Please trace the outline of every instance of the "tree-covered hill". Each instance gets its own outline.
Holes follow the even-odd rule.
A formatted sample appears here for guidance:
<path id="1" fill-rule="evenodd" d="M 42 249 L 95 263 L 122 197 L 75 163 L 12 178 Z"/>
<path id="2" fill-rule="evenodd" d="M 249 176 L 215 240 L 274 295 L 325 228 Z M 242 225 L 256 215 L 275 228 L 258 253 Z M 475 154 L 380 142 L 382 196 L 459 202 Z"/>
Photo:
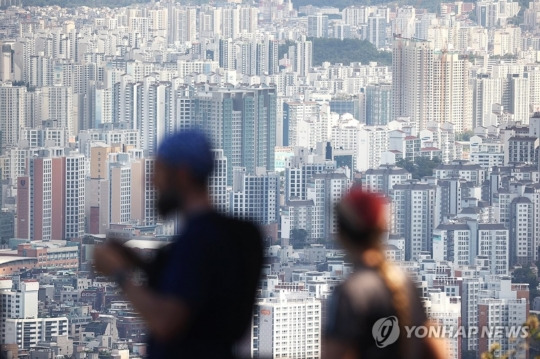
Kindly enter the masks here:
<path id="1" fill-rule="evenodd" d="M 359 6 L 364 5 L 373 5 L 392 4 L 397 6 L 410 5 L 420 8 L 427 9 L 432 12 L 437 11 L 442 2 L 447 2 L 449 1 L 437 0 L 404 0 L 400 1 L 390 0 L 333 0 L 331 3 L 326 0 L 293 0 L 294 7 L 298 9 L 301 6 L 305 6 L 310 5 L 318 7 L 330 6 L 342 9 L 348 6 L 357 5 Z M 465 2 L 474 2 L 471 0 L 465 0 Z M 527 0 L 520 0 L 525 1 Z"/>
<path id="2" fill-rule="evenodd" d="M 51 6 L 72 7 L 86 6 L 91 7 L 122 7 L 137 3 L 145 3 L 150 1 L 148 0 L 85 0 L 22 0 L 23 6 Z"/>
<path id="3" fill-rule="evenodd" d="M 313 66 L 320 66 L 323 62 L 338 63 L 342 63 L 347 66 L 352 62 L 359 62 L 366 63 L 375 61 L 382 65 L 391 65 L 392 57 L 391 53 L 377 50 L 374 45 L 367 41 L 355 39 L 349 39 L 341 40 L 337 39 L 315 38 L 310 38 L 313 44 Z M 279 56 L 281 59 L 287 51 L 289 46 L 293 45 L 293 42 L 288 42 L 280 46 L 279 51 Z"/>
<path id="4" fill-rule="evenodd" d="M 320 65 L 324 62 L 349 64 L 352 62 L 358 62 L 367 63 L 371 61 L 376 61 L 382 65 L 391 65 L 392 57 L 391 53 L 382 51 L 378 51 L 376 47 L 368 41 L 355 39 L 347 39 L 341 40 L 337 39 L 315 38 L 310 40 L 313 42 L 313 65 Z"/>
<path id="5" fill-rule="evenodd" d="M 403 0 L 399 2 L 388 0 L 333 0 L 331 3 L 326 0 L 293 0 L 293 4 L 296 9 L 302 6 L 311 5 L 319 7 L 329 6 L 342 8 L 353 5 L 377 5 L 381 4 L 412 5 L 421 8 L 425 8 L 435 12 L 442 0 Z M 136 3 L 143 3 L 151 1 L 149 0 L 61 0 L 22 0 L 24 6 L 39 6 L 58 5 L 64 7 L 75 7 L 80 6 L 99 7 L 103 6 L 114 7 L 121 7 Z M 208 3 L 211 0 L 181 0 L 182 3 L 187 4 L 187 3 L 195 5 Z M 518 0 L 523 2 L 528 0 Z"/>

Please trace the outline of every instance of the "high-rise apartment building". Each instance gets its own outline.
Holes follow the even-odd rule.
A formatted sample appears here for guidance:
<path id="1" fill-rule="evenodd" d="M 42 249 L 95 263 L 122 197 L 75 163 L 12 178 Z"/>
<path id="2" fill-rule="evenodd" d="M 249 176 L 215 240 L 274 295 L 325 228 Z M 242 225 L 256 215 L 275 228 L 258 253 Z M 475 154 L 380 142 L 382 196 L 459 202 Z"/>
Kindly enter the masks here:
<path id="1" fill-rule="evenodd" d="M 321 349 L 321 324 L 322 312 L 320 300 L 300 292 L 280 292 L 275 298 L 263 298 L 256 304 L 251 339 L 251 353 L 254 357 L 275 358 L 294 357 L 310 359 L 320 358 Z"/>
<path id="2" fill-rule="evenodd" d="M 299 164 L 294 161 L 285 170 L 285 197 L 287 201 L 292 199 L 299 200 L 307 200 L 307 184 L 313 175 L 321 173 L 333 172 L 336 168 L 336 163 L 323 157 L 314 159 L 312 154 L 306 149 L 300 149 L 300 151 L 307 152 L 305 157 L 304 155 L 295 156 L 298 160 Z"/>
<path id="3" fill-rule="evenodd" d="M 387 127 L 383 126 L 362 126 L 358 132 L 358 143 L 357 170 L 364 171 L 373 168 L 377 168 L 380 166 L 383 153 L 389 150 L 389 132 Z"/>
<path id="4" fill-rule="evenodd" d="M 209 193 L 214 207 L 218 212 L 227 213 L 229 208 L 227 188 L 227 159 L 224 155 L 222 149 L 214 149 L 212 152 L 214 156 L 214 168 L 213 172 L 209 178 L 208 184 L 209 188 Z"/>
<path id="5" fill-rule="evenodd" d="M 373 126 L 383 126 L 394 120 L 392 110 L 393 110 L 392 101 L 392 84 L 372 84 L 367 86 L 365 91 L 366 125 Z"/>
<path id="6" fill-rule="evenodd" d="M 44 241 L 65 239 L 65 216 L 66 193 L 65 182 L 66 170 L 65 157 L 53 157 L 51 153 L 43 153 L 39 156 L 28 160 L 26 175 L 18 178 L 17 185 L 17 235 L 21 238 L 27 238 L 33 240 L 44 240 Z"/>
<path id="7" fill-rule="evenodd" d="M 34 95 L 35 96 L 33 114 L 33 123 L 37 125 L 49 120 L 55 121 L 59 127 L 67 130 L 69 135 L 72 136 L 77 135 L 74 132 L 76 116 L 73 107 L 73 96 L 71 88 L 63 86 L 52 86 L 50 87 L 42 87 L 35 90 Z"/>
<path id="8" fill-rule="evenodd" d="M 19 237 L 35 240 L 58 240 L 80 238 L 85 232 L 85 193 L 86 161 L 85 156 L 77 153 L 65 154 L 62 149 L 54 148 L 39 152 L 37 156 L 29 159 L 25 175 L 17 178 L 17 233 Z"/>
<path id="9" fill-rule="evenodd" d="M 316 239 L 331 240 L 333 236 L 337 233 L 337 213 L 335 207 L 349 187 L 349 180 L 344 173 L 334 172 L 330 173 L 325 173 L 315 174 L 308 180 L 306 190 L 306 199 L 313 201 L 314 207 L 313 211 L 315 220 L 312 221 L 311 238 Z"/>
<path id="10" fill-rule="evenodd" d="M 109 154 L 108 173 L 109 171 L 108 177 L 110 189 L 109 216 L 109 223 L 116 224 L 123 224 L 128 223 L 132 218 L 131 214 L 132 184 L 132 168 L 130 158 L 127 153 Z"/>
<path id="11" fill-rule="evenodd" d="M 388 25 L 386 17 L 379 15 L 373 15 L 368 17 L 367 38 L 368 41 L 378 48 L 382 48 L 386 46 L 387 38 L 387 29 Z"/>
<path id="12" fill-rule="evenodd" d="M 393 21 L 392 33 L 398 36 L 405 38 L 413 38 L 415 34 L 415 27 L 416 11 L 415 7 L 411 6 L 402 6 L 397 9 L 397 13 L 396 17 Z"/>
<path id="13" fill-rule="evenodd" d="M 509 231 L 502 224 L 496 223 L 479 223 L 476 221 L 469 220 L 452 223 L 447 223 L 439 225 L 433 232 L 433 258 L 437 260 L 446 260 L 460 266 L 465 266 L 474 265 L 479 257 L 487 259 L 488 267 L 489 272 L 493 275 L 507 275 L 509 268 Z"/>
<path id="14" fill-rule="evenodd" d="M 442 327 L 451 332 L 455 333 L 462 324 L 461 317 L 461 298 L 448 296 L 445 292 L 437 291 L 429 292 L 429 296 L 426 302 L 424 303 L 428 317 L 437 325 Z M 446 342 L 447 358 L 452 359 L 457 359 L 461 358 L 461 345 L 462 347 L 461 337 L 456 336 L 454 337 L 446 338 Z"/>
<path id="15" fill-rule="evenodd" d="M 392 90 L 393 104 L 393 116 L 398 117 L 409 117 L 411 122 L 415 123 L 418 129 L 423 129 L 428 121 L 430 121 L 433 115 L 433 105 L 432 107 L 434 79 L 433 78 L 433 50 L 429 41 L 406 38 L 398 36 L 394 37 L 392 67 L 393 86 Z"/>
<path id="16" fill-rule="evenodd" d="M 217 87 L 207 86 L 199 88 L 197 92 L 183 93 L 183 98 L 190 101 L 190 106 L 182 107 L 191 113 L 192 126 L 205 129 L 214 147 L 222 149 L 227 161 L 227 177 L 230 185 L 232 182 L 232 167 L 245 167 L 248 173 L 254 174 L 257 167 L 264 167 L 271 172 L 274 167 L 274 148 L 276 144 L 276 107 L 277 101 L 275 89 L 271 87 L 259 86 Z"/>
<path id="17" fill-rule="evenodd" d="M 65 185 L 65 207 L 64 218 L 65 222 L 64 235 L 65 239 L 81 238 L 85 232 L 85 197 L 86 157 L 81 154 L 76 153 L 65 156 L 65 176 L 62 178 Z"/>
<path id="18" fill-rule="evenodd" d="M 435 52 L 433 63 L 433 106 L 432 121 L 439 123 L 444 123 L 449 122 L 453 124 L 455 131 L 459 133 L 468 130 L 472 130 L 472 93 L 469 81 L 470 63 L 467 59 L 461 58 L 457 52 Z"/>
<path id="19" fill-rule="evenodd" d="M 312 101 L 307 102 L 307 101 L 300 102 L 296 101 L 289 101 L 283 103 L 283 146 L 298 146 L 299 137 L 298 128 L 299 121 L 306 121 L 313 117 L 318 115 L 319 111 L 320 105 Z"/>
<path id="20" fill-rule="evenodd" d="M 11 46 L 6 44 L 0 44 L 0 81 L 11 81 L 12 73 L 12 59 Z"/>
<path id="21" fill-rule="evenodd" d="M 264 224 L 277 223 L 279 219 L 279 206 L 280 178 L 279 174 L 271 172 L 257 171 L 259 173 L 251 174 L 246 173 L 246 169 L 237 167 L 233 169 L 233 184 L 229 199 L 230 209 L 230 214 L 236 218 L 250 219 L 260 224 Z"/>
<path id="22" fill-rule="evenodd" d="M 312 42 L 308 40 L 302 39 L 296 42 L 294 54 L 294 59 L 291 58 L 291 62 L 292 60 L 294 65 L 294 70 L 301 76 L 306 77 L 313 65 L 313 51 Z"/>
<path id="23" fill-rule="evenodd" d="M 530 113 L 530 87 L 528 73 L 523 73 L 519 74 L 509 74 L 507 79 L 509 86 L 508 96 L 509 100 L 509 106 L 508 110 L 514 115 L 514 120 L 522 123 L 523 124 L 528 124 Z"/>
<path id="24" fill-rule="evenodd" d="M 219 39 L 218 57 L 219 67 L 220 67 L 226 70 L 233 70 L 235 65 L 234 62 L 235 55 L 234 50 L 234 44 L 230 38 Z"/>
<path id="25" fill-rule="evenodd" d="M 487 334 L 478 336 L 478 352 L 482 353 L 488 350 L 496 341 L 500 346 L 501 352 L 505 353 L 514 350 L 516 351 L 516 357 L 527 357 L 522 346 L 519 338 L 521 326 L 525 323 L 529 314 L 529 303 L 528 305 L 529 291 L 528 284 L 514 284 L 509 277 L 499 277 L 487 281 L 485 290 L 479 292 L 478 297 L 478 325 L 481 330 L 488 330 Z M 500 335 L 489 334 L 489 330 L 497 327 L 504 328 L 505 331 Z"/>
<path id="26" fill-rule="evenodd" d="M 343 22 L 352 26 L 358 26 L 366 23 L 370 12 L 370 8 L 365 6 L 349 6 L 344 8 L 342 12 L 342 18 Z"/>
<path id="27" fill-rule="evenodd" d="M 535 245 L 533 220 L 534 212 L 534 206 L 530 199 L 525 197 L 516 197 L 510 204 L 510 224 L 509 228 L 511 232 L 510 237 L 510 246 L 509 251 L 510 255 L 511 265 L 519 264 L 523 265 L 531 263 L 534 261 L 535 254 L 534 252 L 538 250 L 533 246 Z"/>
<path id="28" fill-rule="evenodd" d="M 496 116 L 493 113 L 493 105 L 499 102 L 502 97 L 503 91 L 503 81 L 498 78 L 493 78 L 488 74 L 479 73 L 472 81 L 473 87 L 473 127 L 483 126 L 498 125 Z"/>
<path id="29" fill-rule="evenodd" d="M 169 43 L 178 43 L 183 44 L 187 42 L 194 42 L 197 37 L 197 30 L 196 26 L 197 14 L 197 9 L 192 7 L 181 7 L 175 6 L 168 9 L 169 13 L 169 18 L 172 24 L 168 28 L 168 37 Z"/>
<path id="30" fill-rule="evenodd" d="M 403 184 L 412 179 L 412 175 L 404 169 L 399 167 L 395 167 L 388 165 L 387 165 L 376 168 L 367 170 L 362 178 L 362 186 L 367 191 L 389 195 L 393 187 L 397 184 Z"/>
<path id="31" fill-rule="evenodd" d="M 308 37 L 319 38 L 328 38 L 328 16 L 321 14 L 317 14 L 315 15 L 309 15 L 307 18 L 308 25 L 307 34 Z"/>
<path id="32" fill-rule="evenodd" d="M 240 7 L 224 7 L 219 9 L 221 12 L 221 34 L 224 39 L 235 39 L 239 36 L 241 22 L 240 21 Z"/>
<path id="33" fill-rule="evenodd" d="M 396 184 L 391 193 L 392 201 L 393 229 L 393 233 L 401 237 L 405 238 L 405 256 L 406 260 L 414 260 L 422 252 L 432 252 L 432 235 L 436 225 L 438 225 L 438 217 L 435 210 L 436 190 L 436 186 L 430 184 L 417 182 L 406 184 Z"/>
<path id="34" fill-rule="evenodd" d="M 150 155 L 154 154 L 161 140 L 166 134 L 171 132 L 172 122 L 172 114 L 170 110 L 171 94 L 171 83 L 159 81 L 153 77 L 149 76 L 144 78 L 142 89 L 142 115 L 140 118 L 140 125 L 139 130 L 141 134 L 141 145 L 143 150 Z"/>
<path id="35" fill-rule="evenodd" d="M 27 126 L 26 121 L 28 120 L 26 103 L 27 89 L 23 86 L 20 87 L 14 86 L 9 82 L 0 83 L 0 121 L 1 141 L 0 148 L 4 150 L 12 146 L 16 146 L 18 142 L 20 134 L 20 129 Z"/>

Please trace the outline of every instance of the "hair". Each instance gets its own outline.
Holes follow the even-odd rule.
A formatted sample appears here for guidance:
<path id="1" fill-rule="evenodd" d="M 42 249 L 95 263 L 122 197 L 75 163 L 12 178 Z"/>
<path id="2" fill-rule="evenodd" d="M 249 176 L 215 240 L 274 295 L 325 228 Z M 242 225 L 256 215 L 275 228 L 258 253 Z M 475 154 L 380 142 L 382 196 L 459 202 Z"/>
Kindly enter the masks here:
<path id="1" fill-rule="evenodd" d="M 406 339 L 406 332 L 403 327 L 412 325 L 410 314 L 409 291 L 405 284 L 405 276 L 395 265 L 390 262 L 383 256 L 383 258 L 376 267 L 379 274 L 385 283 L 391 293 L 393 306 L 396 311 L 400 329 L 400 337 L 399 337 L 401 348 L 404 355 L 407 352 Z"/>
<path id="2" fill-rule="evenodd" d="M 383 233 L 382 229 L 374 227 L 360 230 L 338 210 L 338 229 L 344 240 L 350 247 L 361 250 L 374 249 L 379 251 L 380 255 L 374 266 L 383 281 L 390 292 L 392 297 L 392 305 L 396 312 L 400 329 L 400 335 L 399 339 L 403 355 L 407 352 L 405 326 L 411 325 L 409 290 L 406 285 L 406 278 L 399 268 L 385 258 L 383 251 L 381 238 Z"/>

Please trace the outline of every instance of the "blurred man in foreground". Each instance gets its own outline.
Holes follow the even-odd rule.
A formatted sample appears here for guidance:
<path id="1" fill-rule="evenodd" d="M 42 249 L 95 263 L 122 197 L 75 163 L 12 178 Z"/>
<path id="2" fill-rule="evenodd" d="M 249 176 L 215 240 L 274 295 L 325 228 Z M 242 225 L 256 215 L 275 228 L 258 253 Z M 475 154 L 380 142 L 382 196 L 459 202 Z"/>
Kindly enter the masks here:
<path id="1" fill-rule="evenodd" d="M 150 336 L 148 352 L 150 358 L 233 358 L 233 346 L 247 330 L 250 323 L 257 285 L 262 264 L 262 241 L 258 229 L 252 224 L 226 217 L 215 212 L 210 201 L 207 184 L 214 162 L 209 142 L 198 130 L 177 133 L 164 139 L 158 149 L 155 167 L 154 183 L 158 192 L 157 208 L 164 217 L 178 212 L 183 218 L 183 229 L 170 245 L 163 247 L 151 263 L 145 263 L 130 250 L 113 241 L 96 248 L 94 254 L 96 270 L 114 278 L 134 307 L 146 322 Z M 130 278 L 135 269 L 143 270 L 148 279 L 147 285 L 138 285 Z"/>
<path id="2" fill-rule="evenodd" d="M 385 258 L 383 238 L 383 234 L 387 230 L 383 199 L 375 194 L 364 192 L 354 187 L 342 200 L 337 208 L 338 216 L 338 238 L 356 269 L 346 281 L 336 288 L 329 303 L 327 324 L 324 330 L 323 359 L 356 358 L 432 358 L 437 359 L 446 357 L 444 342 L 429 337 L 419 338 L 414 337 L 408 338 L 405 327 L 429 326 L 424 309 L 413 283 L 395 266 Z"/>

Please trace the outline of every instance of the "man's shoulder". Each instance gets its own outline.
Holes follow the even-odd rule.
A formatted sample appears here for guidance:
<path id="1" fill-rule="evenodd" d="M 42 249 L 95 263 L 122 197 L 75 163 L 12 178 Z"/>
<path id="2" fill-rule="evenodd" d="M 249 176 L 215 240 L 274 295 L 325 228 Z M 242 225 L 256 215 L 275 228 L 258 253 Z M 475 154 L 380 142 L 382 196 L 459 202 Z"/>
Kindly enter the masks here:
<path id="1" fill-rule="evenodd" d="M 245 246 L 262 246 L 262 234 L 257 225 L 249 221 L 232 217 L 228 215 L 216 212 L 211 212 L 207 218 L 207 221 L 200 222 L 198 226 L 198 231 L 206 232 L 207 241 L 208 240 L 214 243 L 224 241 L 226 244 L 231 245 L 236 243 Z M 192 233 L 193 236 L 199 237 L 200 232 L 198 233 Z"/>
<path id="2" fill-rule="evenodd" d="M 238 235 L 242 236 L 251 235 L 251 236 L 256 235 L 260 237 L 261 235 L 260 231 L 258 226 L 251 221 L 235 218 L 225 214 L 214 212 L 212 215 L 212 221 L 215 226 L 222 234 L 227 235 Z"/>

